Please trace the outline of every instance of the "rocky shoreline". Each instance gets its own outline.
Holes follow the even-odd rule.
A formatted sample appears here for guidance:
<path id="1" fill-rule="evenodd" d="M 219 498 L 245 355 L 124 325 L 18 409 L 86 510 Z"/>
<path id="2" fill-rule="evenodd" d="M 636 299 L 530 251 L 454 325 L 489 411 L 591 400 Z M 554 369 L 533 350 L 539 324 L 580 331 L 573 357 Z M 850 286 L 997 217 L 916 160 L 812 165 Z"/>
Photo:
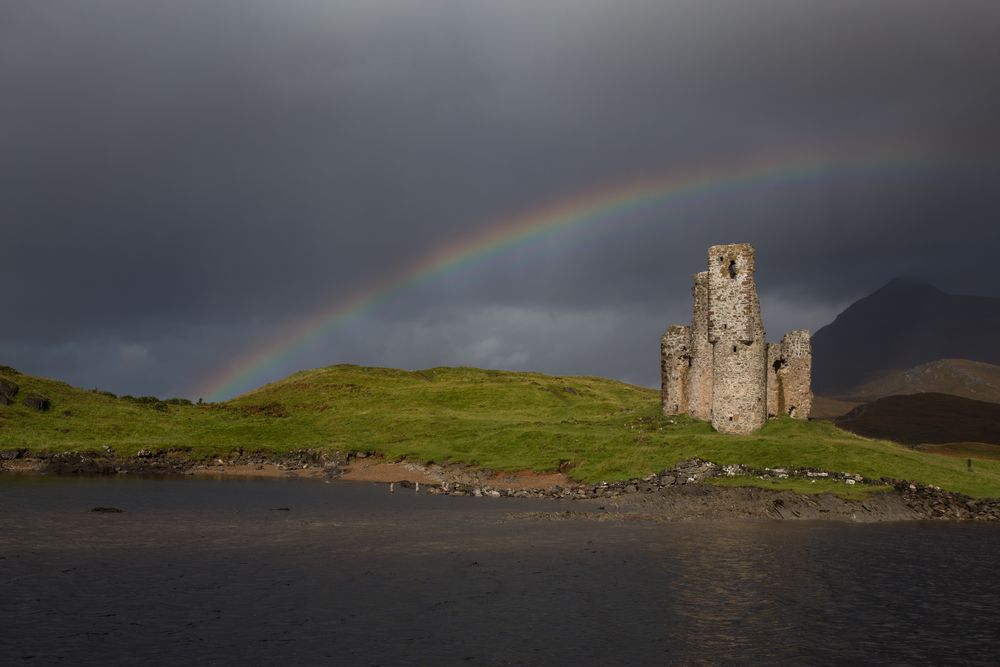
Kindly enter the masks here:
<path id="1" fill-rule="evenodd" d="M 503 473 L 461 464 L 448 465 L 385 461 L 374 454 L 300 450 L 277 455 L 235 452 L 231 456 L 205 461 L 192 460 L 186 451 L 142 450 L 132 456 L 120 456 L 108 447 L 101 451 L 38 453 L 20 449 L 0 450 L 0 473 L 27 473 L 47 475 L 80 475 L 298 477 L 328 480 L 337 479 L 388 482 L 391 491 L 411 489 L 434 495 L 582 500 L 580 512 L 538 513 L 523 517 L 554 520 L 570 518 L 603 520 L 616 519 L 677 520 L 707 518 L 833 519 L 859 521 L 936 520 L 971 521 L 1000 521 L 1000 499 L 978 499 L 899 479 L 867 479 L 854 474 L 808 469 L 756 469 L 741 465 L 722 466 L 696 458 L 642 478 L 594 484 L 575 483 L 563 474 Z M 793 478 L 834 480 L 848 485 L 878 485 L 892 490 L 874 493 L 864 500 L 846 500 L 829 493 L 811 494 L 754 487 L 716 486 L 705 482 L 715 477 L 751 477 L 766 481 Z"/>

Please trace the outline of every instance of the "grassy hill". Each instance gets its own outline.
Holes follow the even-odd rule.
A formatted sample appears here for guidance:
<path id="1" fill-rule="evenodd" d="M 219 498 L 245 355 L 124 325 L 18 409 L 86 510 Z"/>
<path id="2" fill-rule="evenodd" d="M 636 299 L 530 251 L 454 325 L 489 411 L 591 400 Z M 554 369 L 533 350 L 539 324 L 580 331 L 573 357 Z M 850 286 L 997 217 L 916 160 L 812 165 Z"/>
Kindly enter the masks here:
<path id="1" fill-rule="evenodd" d="M 107 444 L 123 455 L 145 448 L 184 450 L 197 459 L 218 456 L 237 450 L 279 452 L 303 448 L 370 451 L 422 461 L 463 462 L 503 470 L 565 470 L 582 482 L 641 476 L 696 456 L 722 464 L 741 463 L 757 467 L 813 467 L 874 477 L 889 476 L 910 479 L 977 496 L 1000 496 L 1000 461 L 983 460 L 969 473 L 960 459 L 918 452 L 900 445 L 860 437 L 823 422 L 776 421 L 750 437 L 717 435 L 707 423 L 660 417 L 657 391 L 594 377 L 563 377 L 462 368 L 438 368 L 415 372 L 351 366 L 337 366 L 301 372 L 226 403 L 197 406 L 115 397 L 36 377 L 0 373 L 21 387 L 13 405 L 0 406 L 0 449 L 22 447 L 35 451 L 96 450 Z M 20 403 L 28 393 L 40 393 L 52 401 L 51 409 L 42 413 Z"/>

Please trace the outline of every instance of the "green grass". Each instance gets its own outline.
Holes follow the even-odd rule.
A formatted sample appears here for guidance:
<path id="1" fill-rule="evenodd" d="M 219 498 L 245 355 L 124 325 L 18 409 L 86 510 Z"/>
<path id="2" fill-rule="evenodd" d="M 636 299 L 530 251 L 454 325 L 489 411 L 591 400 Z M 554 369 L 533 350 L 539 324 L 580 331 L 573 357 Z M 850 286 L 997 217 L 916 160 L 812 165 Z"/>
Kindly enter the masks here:
<path id="1" fill-rule="evenodd" d="M 821 478 L 813 479 L 798 478 L 774 479 L 761 479 L 754 477 L 738 476 L 736 477 L 720 477 L 709 479 L 708 483 L 718 486 L 727 487 L 756 487 L 774 490 L 786 490 L 804 494 L 811 494 L 832 493 L 846 499 L 853 500 L 864 500 L 874 493 L 889 491 L 893 488 L 888 485 L 871 485 L 861 484 L 849 485 L 842 481 Z"/>
<path id="2" fill-rule="evenodd" d="M 96 450 L 107 444 L 123 455 L 146 448 L 187 450 L 194 459 L 221 456 L 238 449 L 279 453 L 300 448 L 377 451 L 389 457 L 441 462 L 464 462 L 501 470 L 554 470 L 567 463 L 575 480 L 592 482 L 642 476 L 695 456 L 723 464 L 740 463 L 756 467 L 811 467 L 875 477 L 889 476 L 908 479 L 980 497 L 1000 497 L 1000 461 L 978 459 L 969 473 L 964 460 L 922 453 L 902 446 L 856 436 L 825 422 L 774 421 L 758 433 L 745 437 L 719 435 L 708 424 L 684 418 L 668 419 L 659 415 L 658 391 L 595 377 L 563 377 L 462 368 L 438 368 L 415 372 L 351 366 L 335 366 L 296 374 L 226 403 L 201 406 L 139 404 L 40 378 L 6 375 L 22 387 L 16 405 L 0 406 L 0 448 L 25 447 L 34 451 Z M 41 393 L 52 400 L 52 410 L 41 414 L 19 403 L 26 393 Z"/>

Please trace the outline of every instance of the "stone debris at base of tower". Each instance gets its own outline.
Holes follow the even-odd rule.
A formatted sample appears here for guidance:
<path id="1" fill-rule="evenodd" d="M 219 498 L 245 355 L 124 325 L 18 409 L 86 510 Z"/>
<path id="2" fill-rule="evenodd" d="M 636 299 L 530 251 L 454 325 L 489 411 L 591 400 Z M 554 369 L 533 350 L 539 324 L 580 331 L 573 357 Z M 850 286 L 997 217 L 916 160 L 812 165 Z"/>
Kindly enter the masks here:
<path id="1" fill-rule="evenodd" d="M 709 247 L 707 271 L 695 275 L 693 320 L 690 326 L 670 326 L 661 338 L 662 407 L 665 415 L 687 414 L 697 419 L 709 420 L 718 432 L 747 435 L 761 428 L 769 417 L 787 415 L 799 419 L 808 419 L 812 407 L 810 333 L 804 329 L 788 332 L 777 345 L 766 342 L 754 277 L 755 253 L 751 244 L 727 244 Z"/>

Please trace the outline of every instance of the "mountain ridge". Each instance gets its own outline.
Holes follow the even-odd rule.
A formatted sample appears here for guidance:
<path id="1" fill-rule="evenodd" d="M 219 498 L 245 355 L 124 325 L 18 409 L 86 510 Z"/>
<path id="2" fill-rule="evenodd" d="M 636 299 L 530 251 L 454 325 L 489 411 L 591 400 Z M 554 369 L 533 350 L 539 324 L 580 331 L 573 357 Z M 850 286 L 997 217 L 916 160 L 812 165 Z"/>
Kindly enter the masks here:
<path id="1" fill-rule="evenodd" d="M 819 329 L 812 338 L 813 356 L 813 388 L 818 394 L 836 396 L 892 371 L 899 371 L 942 359 L 961 359 L 1000 365 L 1000 345 L 995 344 L 1000 337 L 1000 298 L 982 296 L 949 294 L 925 282 L 901 277 L 893 280 L 869 295 L 858 300 L 838 315 L 833 322 Z"/>

